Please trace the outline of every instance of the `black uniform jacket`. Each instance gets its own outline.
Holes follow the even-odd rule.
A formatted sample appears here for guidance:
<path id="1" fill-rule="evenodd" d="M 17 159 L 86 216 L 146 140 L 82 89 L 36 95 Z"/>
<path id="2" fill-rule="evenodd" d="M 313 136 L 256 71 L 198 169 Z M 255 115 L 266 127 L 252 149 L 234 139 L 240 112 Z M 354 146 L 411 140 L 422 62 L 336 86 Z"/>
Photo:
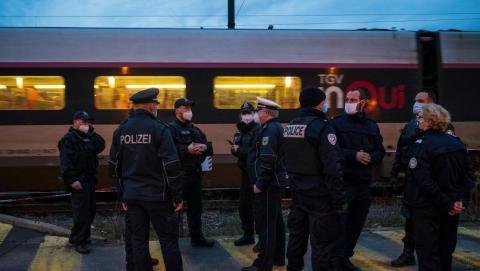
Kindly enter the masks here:
<path id="1" fill-rule="evenodd" d="M 336 136 L 332 127 L 326 120 L 325 114 L 321 111 L 310 108 L 301 108 L 299 118 L 317 117 L 310 122 L 305 131 L 305 138 L 309 144 L 308 148 L 314 148 L 318 158 L 311 160 L 316 160 L 321 163 L 320 167 L 322 171 L 322 175 L 302 175 L 288 172 L 290 188 L 296 190 L 301 190 L 302 192 L 317 196 L 326 196 L 330 198 L 333 205 L 338 209 L 342 207 L 345 203 L 345 193 L 342 173 L 340 161 L 341 161 L 341 150 L 338 145 Z M 295 159 L 299 159 L 300 163 L 304 159 L 312 159 L 309 157 L 299 157 L 304 150 L 298 150 L 291 154 L 286 151 L 285 156 L 290 155 L 296 155 Z"/>
<path id="2" fill-rule="evenodd" d="M 367 182 L 372 180 L 372 166 L 381 162 L 385 154 L 385 150 L 383 146 L 383 140 L 376 122 L 366 117 L 364 113 L 358 113 L 354 115 L 344 114 L 335 118 L 330 121 L 337 136 L 339 145 L 343 154 L 342 166 L 345 180 L 353 182 Z M 356 160 L 356 153 L 362 150 L 371 156 L 371 162 L 367 165 L 362 164 Z"/>
<path id="3" fill-rule="evenodd" d="M 160 122 L 149 112 L 142 109 L 138 109 L 132 113 L 130 117 L 116 129 L 113 135 L 112 144 L 110 152 L 110 162 L 116 165 L 116 172 L 123 188 L 123 199 L 131 199 L 149 201 L 168 201 L 173 199 L 176 203 L 181 201 L 181 182 L 179 178 L 180 172 L 180 165 L 177 152 L 167 125 Z"/>
<path id="4" fill-rule="evenodd" d="M 197 127 L 191 122 L 182 122 L 177 119 L 169 124 L 170 130 L 181 162 L 182 170 L 186 173 L 201 172 L 201 165 L 204 160 L 206 156 L 210 156 L 213 155 L 213 148 L 211 142 L 208 142 L 205 134 Z M 207 148 L 205 152 L 201 155 L 193 155 L 188 152 L 188 147 L 192 142 L 206 144 Z"/>
<path id="5" fill-rule="evenodd" d="M 411 207 L 417 207 L 436 206 L 440 210 L 446 212 L 450 211 L 455 201 L 462 201 L 465 205 L 469 202 L 471 190 L 473 189 L 474 183 L 473 175 L 470 170 L 466 148 L 462 142 L 456 137 L 440 131 L 428 130 L 423 137 L 415 142 L 412 147 L 412 156 L 409 161 L 408 166 L 413 178 L 407 180 L 406 187 L 406 204 Z"/>
<path id="6" fill-rule="evenodd" d="M 285 187 L 288 181 L 288 177 L 284 163 L 282 145 L 283 129 L 278 119 L 274 118 L 266 122 L 262 125 L 257 137 L 256 143 L 255 178 L 255 185 L 264 192 L 269 185 L 281 187 Z"/>
<path id="7" fill-rule="evenodd" d="M 401 134 L 397 142 L 397 146 L 395 155 L 395 159 L 392 168 L 392 173 L 396 174 L 401 171 L 405 171 L 407 169 L 408 163 L 410 156 L 409 149 L 412 144 L 424 134 L 424 131 L 418 127 L 418 121 L 415 117 L 407 123 L 401 131 Z M 448 124 L 447 133 L 454 136 L 454 128 L 452 124 Z"/>
<path id="8" fill-rule="evenodd" d="M 240 147 L 235 151 L 231 150 L 233 155 L 239 159 L 237 163 L 240 169 L 244 171 L 248 171 L 248 163 L 254 159 L 255 153 L 255 143 L 259 127 L 260 126 L 253 121 L 247 124 L 243 122 L 239 122 L 236 126 L 238 130 L 233 136 L 233 140 L 234 144 Z"/>
<path id="9" fill-rule="evenodd" d="M 90 127 L 90 131 L 86 134 L 77 130 L 72 127 L 70 127 L 69 131 L 64 135 L 57 145 L 60 152 L 60 161 L 61 175 L 68 190 L 72 182 L 85 180 L 86 176 L 90 180 L 92 179 L 96 183 L 95 175 L 98 164 L 97 154 L 101 153 L 105 147 L 105 141 L 99 134 L 95 133 L 93 127 Z"/>

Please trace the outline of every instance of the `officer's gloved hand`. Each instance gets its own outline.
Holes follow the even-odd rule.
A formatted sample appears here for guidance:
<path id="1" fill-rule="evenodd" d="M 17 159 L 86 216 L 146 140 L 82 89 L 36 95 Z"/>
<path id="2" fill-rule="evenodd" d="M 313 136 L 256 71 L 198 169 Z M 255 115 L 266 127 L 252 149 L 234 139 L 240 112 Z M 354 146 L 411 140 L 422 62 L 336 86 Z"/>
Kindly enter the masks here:
<path id="1" fill-rule="evenodd" d="M 89 127 L 88 134 L 91 135 L 93 134 L 95 130 L 93 126 L 93 125 L 90 124 Z"/>

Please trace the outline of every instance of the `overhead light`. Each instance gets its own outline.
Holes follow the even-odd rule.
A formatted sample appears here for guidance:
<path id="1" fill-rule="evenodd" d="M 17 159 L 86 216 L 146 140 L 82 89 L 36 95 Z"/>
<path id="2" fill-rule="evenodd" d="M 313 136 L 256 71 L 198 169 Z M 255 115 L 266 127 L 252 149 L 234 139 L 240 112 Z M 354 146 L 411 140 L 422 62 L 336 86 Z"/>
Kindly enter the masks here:
<path id="1" fill-rule="evenodd" d="M 183 84 L 158 84 L 156 85 L 126 85 L 126 88 L 129 89 L 140 89 L 153 88 L 157 88 L 161 89 L 165 88 L 172 89 L 185 89 L 187 85 Z"/>
<path id="2" fill-rule="evenodd" d="M 0 85 L 0 89 L 6 89 L 8 87 L 5 85 Z"/>
<path id="3" fill-rule="evenodd" d="M 292 78 L 290 76 L 286 76 L 288 77 L 285 77 L 285 84 L 286 88 L 290 88 L 292 84 Z"/>
<path id="4" fill-rule="evenodd" d="M 100 86 L 95 84 L 94 87 L 96 89 L 100 88 L 98 87 Z"/>
<path id="5" fill-rule="evenodd" d="M 274 84 L 217 84 L 213 87 L 215 87 L 215 89 L 272 89 L 276 87 L 276 85 Z"/>
<path id="6" fill-rule="evenodd" d="M 65 87 L 65 85 L 34 85 L 34 88 L 39 89 L 64 89 Z"/>
<path id="7" fill-rule="evenodd" d="M 109 76 L 108 79 L 108 84 L 109 88 L 115 88 L 115 78 L 111 76 Z"/>
<path id="8" fill-rule="evenodd" d="M 16 83 L 18 88 L 23 88 L 23 78 L 19 77 L 16 78 Z"/>

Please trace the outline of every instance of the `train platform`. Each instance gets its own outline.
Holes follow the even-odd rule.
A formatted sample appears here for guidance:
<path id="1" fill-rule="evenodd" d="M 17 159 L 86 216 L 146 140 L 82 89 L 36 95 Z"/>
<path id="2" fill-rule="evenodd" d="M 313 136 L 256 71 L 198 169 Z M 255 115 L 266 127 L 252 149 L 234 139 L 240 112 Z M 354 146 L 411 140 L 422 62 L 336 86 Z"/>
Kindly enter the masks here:
<path id="1" fill-rule="evenodd" d="M 23 270 L 35 271 L 62 270 L 68 271 L 72 270 L 125 270 L 123 243 L 93 240 L 91 247 L 92 251 L 89 255 L 78 254 L 68 243 L 68 238 L 50 235 L 0 222 L 0 270 L 18 271 Z M 224 271 L 239 270 L 242 266 L 249 265 L 256 256 L 251 250 L 251 246 L 241 247 L 236 247 L 232 244 L 236 236 L 216 237 L 214 248 L 194 248 L 190 246 L 188 238 L 181 238 L 180 243 L 184 265 L 184 270 L 189 271 L 220 270 Z M 402 251 L 401 237 L 403 236 L 403 230 L 399 228 L 380 228 L 378 229 L 366 229 L 362 234 L 352 261 L 363 270 L 379 271 L 390 270 L 396 270 L 403 271 L 416 270 L 416 267 L 400 268 L 391 268 L 388 262 Z M 459 228 L 457 249 L 454 254 L 454 270 L 480 270 L 480 225 L 463 225 Z M 158 241 L 150 241 L 150 249 L 152 256 L 158 258 L 161 263 L 155 266 L 155 270 L 164 270 L 160 247 Z M 305 256 L 306 270 L 311 270 L 310 251 Z M 275 267 L 274 271 L 285 270 L 285 267 Z"/>

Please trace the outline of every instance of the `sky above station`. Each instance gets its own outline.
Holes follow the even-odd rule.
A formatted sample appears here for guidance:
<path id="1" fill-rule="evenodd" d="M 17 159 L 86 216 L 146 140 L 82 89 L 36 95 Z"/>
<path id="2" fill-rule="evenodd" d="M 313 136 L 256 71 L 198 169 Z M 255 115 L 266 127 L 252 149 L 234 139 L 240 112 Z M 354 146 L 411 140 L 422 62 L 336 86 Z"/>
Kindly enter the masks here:
<path id="1" fill-rule="evenodd" d="M 417 30 L 423 29 L 432 31 L 453 29 L 465 31 L 480 31 L 480 0 L 370 0 L 359 1 L 307 0 L 235 0 L 236 29 L 266 29 L 270 24 L 275 29 L 334 29 L 345 30 L 360 29 Z M 0 27 L 102 27 L 125 28 L 213 28 L 218 29 L 227 28 L 228 21 L 227 17 L 228 9 L 228 0 L 59 0 L 0 0 Z"/>

